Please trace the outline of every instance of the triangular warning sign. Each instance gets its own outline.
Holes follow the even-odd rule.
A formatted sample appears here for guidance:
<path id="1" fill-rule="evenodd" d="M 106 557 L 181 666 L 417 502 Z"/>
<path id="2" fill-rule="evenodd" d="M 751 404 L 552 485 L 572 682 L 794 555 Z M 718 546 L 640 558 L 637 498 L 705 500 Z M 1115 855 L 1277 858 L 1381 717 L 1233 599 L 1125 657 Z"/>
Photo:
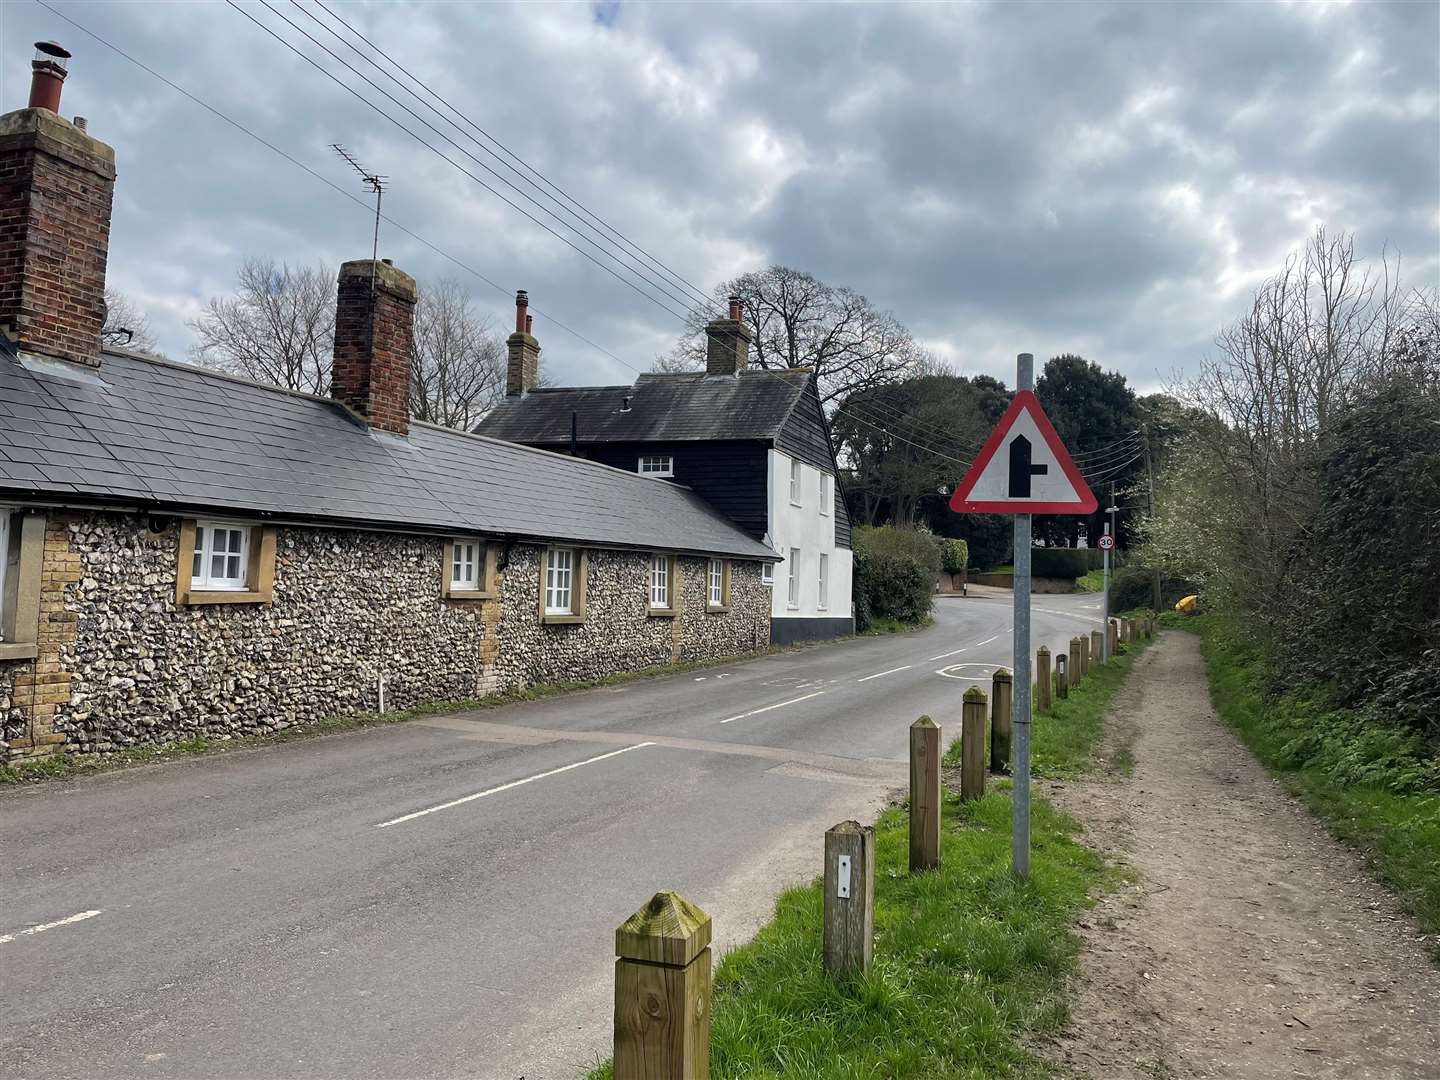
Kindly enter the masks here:
<path id="1" fill-rule="evenodd" d="M 1088 514 L 1096 511 L 1097 501 L 1060 440 L 1032 391 L 1020 390 L 951 497 L 950 507 L 954 512 L 985 513 Z"/>

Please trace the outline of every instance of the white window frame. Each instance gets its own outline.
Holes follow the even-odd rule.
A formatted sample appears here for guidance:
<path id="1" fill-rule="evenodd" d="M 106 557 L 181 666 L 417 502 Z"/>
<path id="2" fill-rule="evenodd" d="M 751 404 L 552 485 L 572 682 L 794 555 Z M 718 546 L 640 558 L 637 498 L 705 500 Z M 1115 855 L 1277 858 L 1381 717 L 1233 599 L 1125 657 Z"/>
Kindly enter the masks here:
<path id="1" fill-rule="evenodd" d="M 762 563 L 761 574 L 761 581 L 762 585 L 773 586 L 775 582 L 774 569 L 774 564 L 770 562 Z"/>
<path id="2" fill-rule="evenodd" d="M 671 602 L 672 588 L 672 562 L 670 556 L 658 553 L 652 555 L 649 566 L 649 610 L 670 610 L 672 606 Z"/>
<path id="3" fill-rule="evenodd" d="M 787 587 L 787 607 L 792 608 L 798 608 L 800 595 L 799 574 L 800 549 L 791 546 L 789 550 L 788 569 L 789 573 Z"/>
<path id="4" fill-rule="evenodd" d="M 803 490 L 802 486 L 803 470 L 801 462 L 796 458 L 791 458 L 790 463 L 790 481 L 789 498 L 792 505 L 803 506 Z"/>
<path id="5" fill-rule="evenodd" d="M 821 516 L 830 516 L 833 499 L 831 492 L 831 484 L 832 478 L 830 474 L 821 472 L 820 477 L 819 512 Z"/>
<path id="6" fill-rule="evenodd" d="M 575 584 L 574 575 L 578 563 L 576 549 L 564 547 L 547 548 L 546 561 L 544 610 L 545 615 L 574 615 Z"/>
<path id="7" fill-rule="evenodd" d="M 637 470 L 640 475 L 655 478 L 672 478 L 674 474 L 673 466 L 674 462 L 673 455 L 667 454 L 649 454 L 638 457 Z"/>
<path id="8" fill-rule="evenodd" d="M 828 610 L 828 565 L 829 555 L 821 552 L 818 559 L 818 593 L 817 608 L 821 610 Z"/>
<path id="9" fill-rule="evenodd" d="M 475 592 L 482 591 L 483 584 L 482 580 L 485 570 L 485 546 L 481 541 L 474 539 L 456 538 L 450 542 L 450 587 L 453 592 Z"/>
<path id="10" fill-rule="evenodd" d="M 218 520 L 196 520 L 195 544 L 192 554 L 191 589 L 197 592 L 248 592 L 254 587 L 249 579 L 253 526 Z M 226 550 L 217 554 L 214 548 L 214 539 L 217 531 L 223 531 L 226 535 L 239 534 L 240 546 L 238 552 L 230 549 L 228 538 Z M 216 575 L 213 571 L 216 556 L 226 560 L 226 573 Z M 238 561 L 238 576 L 228 573 L 230 560 Z"/>
<path id="11" fill-rule="evenodd" d="M 720 608 L 725 606 L 725 560 L 713 558 L 709 560 L 707 571 L 707 597 L 710 608 Z"/>

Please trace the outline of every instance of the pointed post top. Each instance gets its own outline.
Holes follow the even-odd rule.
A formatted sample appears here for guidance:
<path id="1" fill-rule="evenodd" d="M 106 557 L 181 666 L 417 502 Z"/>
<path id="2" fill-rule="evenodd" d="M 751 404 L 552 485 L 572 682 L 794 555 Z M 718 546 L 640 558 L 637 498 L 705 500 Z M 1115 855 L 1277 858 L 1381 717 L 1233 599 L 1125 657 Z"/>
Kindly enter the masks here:
<path id="1" fill-rule="evenodd" d="M 1012 682 L 1013 678 L 1012 673 L 1007 668 L 1001 667 L 995 671 L 992 677 L 994 682 Z"/>
<path id="2" fill-rule="evenodd" d="M 1042 654 L 1046 656 L 1050 656 L 1050 651 L 1047 646 L 1041 645 L 1037 651 L 1038 654 Z"/>
<path id="3" fill-rule="evenodd" d="M 924 728 L 934 728 L 938 726 L 929 715 L 923 715 L 911 724 L 911 729 Z"/>
<path id="4" fill-rule="evenodd" d="M 979 686 L 969 688 L 964 694 L 963 699 L 966 702 L 979 702 L 984 703 L 987 699 L 985 692 Z"/>
<path id="5" fill-rule="evenodd" d="M 710 945 L 712 930 L 710 916 L 697 906 L 673 891 L 663 889 L 616 930 L 616 953 L 618 957 L 674 966 L 685 966 Z"/>

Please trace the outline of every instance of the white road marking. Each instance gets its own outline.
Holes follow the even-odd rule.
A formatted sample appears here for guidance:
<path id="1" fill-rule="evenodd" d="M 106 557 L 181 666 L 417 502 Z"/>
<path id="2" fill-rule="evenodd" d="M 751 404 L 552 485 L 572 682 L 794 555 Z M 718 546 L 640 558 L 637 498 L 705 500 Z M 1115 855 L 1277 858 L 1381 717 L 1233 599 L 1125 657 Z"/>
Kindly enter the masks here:
<path id="1" fill-rule="evenodd" d="M 721 724 L 727 724 L 734 721 L 758 715 L 789 705 L 801 702 L 825 694 L 824 690 L 816 692 L 737 715 L 720 721 Z"/>
<path id="2" fill-rule="evenodd" d="M 1098 623 L 1103 623 L 1103 619 L 1096 618 L 1089 616 L 1076 613 L 1072 611 L 1066 611 L 1054 609 L 1038 608 L 1032 608 L 1032 611 L 1040 612 L 1078 619 Z"/>
<path id="3" fill-rule="evenodd" d="M 899 667 L 857 679 L 856 682 L 864 682 L 901 671 L 909 669 L 912 665 L 905 665 Z"/>
<path id="4" fill-rule="evenodd" d="M 992 677 L 993 671 L 1001 665 L 995 665 L 975 663 L 958 663 L 936 670 L 935 674 L 962 681 L 973 681 L 980 682 L 987 681 Z M 987 673 L 983 675 L 970 677 L 951 673 L 956 669 L 965 667 L 980 668 L 986 669 Z"/>
<path id="5" fill-rule="evenodd" d="M 998 634 L 991 637 L 956 650 L 928 658 L 928 661 L 938 660 L 962 653 L 973 648 L 977 648 L 990 643 L 996 640 L 1004 634 Z M 1004 631 L 1005 635 L 1013 632 L 1013 627 Z"/>
<path id="6" fill-rule="evenodd" d="M 81 912 L 53 922 L 37 925 L 15 933 L 0 935 L 0 944 L 7 944 L 20 937 L 33 935 L 63 926 L 80 922 L 102 914 L 100 909 Z"/>
<path id="7" fill-rule="evenodd" d="M 377 823 L 375 827 L 382 828 L 405 822 L 499 793 L 634 750 L 655 745 L 655 743 L 647 741 L 612 751 L 466 796 L 435 806 L 421 810 L 381 823 Z"/>

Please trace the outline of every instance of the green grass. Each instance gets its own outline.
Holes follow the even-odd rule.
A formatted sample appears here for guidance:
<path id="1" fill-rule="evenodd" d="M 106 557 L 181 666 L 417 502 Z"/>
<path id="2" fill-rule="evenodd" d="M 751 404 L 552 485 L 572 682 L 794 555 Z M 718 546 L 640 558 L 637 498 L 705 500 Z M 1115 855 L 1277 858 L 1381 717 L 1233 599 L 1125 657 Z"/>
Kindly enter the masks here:
<path id="1" fill-rule="evenodd" d="M 909 622 L 888 616 L 873 617 L 869 625 L 859 636 L 879 636 L 902 633 L 907 633 L 929 627 L 934 621 L 933 616 L 927 615 L 918 622 Z"/>
<path id="2" fill-rule="evenodd" d="M 1004 790 L 969 804 L 948 793 L 943 807 L 942 865 L 936 872 L 908 874 L 908 824 L 903 809 L 887 810 L 876 823 L 875 955 L 870 972 L 845 983 L 828 978 L 821 965 L 823 899 L 818 883 L 782 894 L 773 920 L 748 944 L 725 955 L 716 972 L 712 1010 L 712 1078 L 813 1080 L 885 1080 L 1051 1076 L 1049 1068 L 1027 1048 L 1040 1037 L 1057 1031 L 1067 1019 L 1066 977 L 1073 970 L 1079 943 L 1069 928 L 1108 873 L 1101 859 L 1075 840 L 1076 827 L 1041 800 L 1034 802 L 1032 875 L 1022 883 L 1010 870 L 1010 799 Z M 591 1080 L 610 1080 L 612 1067 L 606 1062 L 589 1073 Z"/>
<path id="3" fill-rule="evenodd" d="M 1144 641 L 1123 648 L 1109 664 L 1094 663 L 1080 685 L 1063 700 L 1052 694 L 1052 706 L 1048 711 L 1034 713 L 1031 730 L 1031 767 L 1033 775 L 1051 779 L 1075 778 L 1089 771 L 1103 731 L 1105 714 L 1140 652 L 1150 643 Z M 960 742 L 957 729 L 944 759 L 946 765 L 960 765 Z M 1124 771 L 1125 766 L 1123 753 L 1115 764 Z M 988 694 L 991 687 L 981 684 Z"/>
<path id="4" fill-rule="evenodd" d="M 436 701 L 400 710 L 338 714 L 269 733 L 225 738 L 200 736 L 159 744 L 146 744 L 106 754 L 56 754 L 45 758 L 0 765 L 0 785 L 41 781 L 168 761 L 199 754 L 215 754 L 399 723 L 424 716 L 501 707 L 518 702 L 538 700 L 576 691 L 598 688 L 735 663 L 764 655 L 808 647 L 806 642 L 791 646 L 773 647 L 728 658 L 657 666 L 584 681 L 553 682 L 481 698 Z"/>
<path id="5" fill-rule="evenodd" d="M 1219 614 L 1186 619 L 1183 625 L 1200 633 L 1215 705 L 1223 720 L 1237 730 L 1252 752 L 1340 838 L 1363 852 L 1376 876 L 1391 887 L 1428 935 L 1440 933 L 1440 761 L 1423 741 L 1330 706 L 1318 690 L 1271 697 L 1264 692 L 1263 659 L 1255 644 Z M 1432 953 L 1440 960 L 1440 941 L 1432 940 Z"/>
<path id="6" fill-rule="evenodd" d="M 1105 573 L 1104 568 L 1090 570 L 1076 579 L 1076 591 L 1083 593 L 1100 593 L 1104 591 L 1104 581 Z"/>

